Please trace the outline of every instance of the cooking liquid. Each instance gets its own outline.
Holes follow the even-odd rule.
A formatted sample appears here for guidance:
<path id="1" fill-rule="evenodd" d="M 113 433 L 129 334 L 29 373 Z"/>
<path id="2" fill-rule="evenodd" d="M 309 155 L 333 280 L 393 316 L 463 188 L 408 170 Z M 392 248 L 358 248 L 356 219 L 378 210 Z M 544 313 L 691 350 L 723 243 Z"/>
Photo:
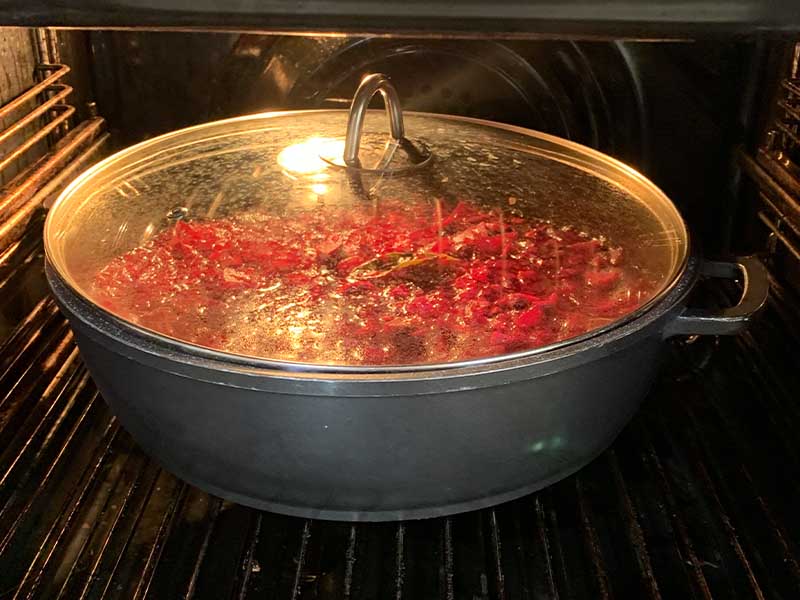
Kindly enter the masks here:
<path id="1" fill-rule="evenodd" d="M 465 200 L 453 206 L 435 199 L 426 210 L 400 202 L 383 202 L 377 215 L 372 207 L 339 209 L 329 208 L 290 217 L 267 214 L 248 214 L 233 218 L 178 221 L 143 245 L 111 261 L 94 276 L 93 287 L 96 301 L 111 312 L 143 327 L 180 340 L 233 353 L 288 361 L 343 365 L 395 365 L 451 362 L 532 349 L 573 337 L 615 321 L 651 298 L 656 284 L 642 271 L 624 261 L 624 250 L 572 228 L 524 218 L 509 212 L 488 211 Z"/>

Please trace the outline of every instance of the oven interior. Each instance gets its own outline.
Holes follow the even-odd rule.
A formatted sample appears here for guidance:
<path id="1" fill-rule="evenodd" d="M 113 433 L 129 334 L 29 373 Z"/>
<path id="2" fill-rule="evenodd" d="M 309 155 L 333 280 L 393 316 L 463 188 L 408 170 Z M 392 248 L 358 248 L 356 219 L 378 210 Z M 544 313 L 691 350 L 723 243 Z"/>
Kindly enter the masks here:
<path id="1" fill-rule="evenodd" d="M 788 37 L 712 37 L 702 40 L 524 39 L 331 35 L 0 28 L 0 148 L 0 598 L 675 598 L 795 598 L 800 587 L 800 447 L 797 443 L 800 315 L 800 44 Z M 609 450 L 579 473 L 536 494 L 495 508 L 446 518 L 388 524 L 344 524 L 279 516 L 228 503 L 182 483 L 143 454 L 114 420 L 81 363 L 70 332 L 48 292 L 43 273 L 42 224 L 48 205 L 76 174 L 113 150 L 176 128 L 235 115 L 278 109 L 345 107 L 362 73 L 386 72 L 399 88 L 405 109 L 474 116 L 534 128 L 586 144 L 628 162 L 656 182 L 677 203 L 704 255 L 758 254 L 770 268 L 772 292 L 766 311 L 746 334 L 732 338 L 688 338 L 672 342 L 658 381 L 637 416 Z M 729 305 L 737 290 L 704 300 Z"/>

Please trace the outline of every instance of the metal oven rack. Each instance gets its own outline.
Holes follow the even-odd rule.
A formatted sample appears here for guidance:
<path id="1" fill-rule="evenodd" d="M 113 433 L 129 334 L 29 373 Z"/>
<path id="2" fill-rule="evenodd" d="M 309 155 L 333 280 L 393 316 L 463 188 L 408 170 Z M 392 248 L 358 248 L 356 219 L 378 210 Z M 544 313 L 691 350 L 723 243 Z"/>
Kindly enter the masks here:
<path id="1" fill-rule="evenodd" d="M 793 174 L 800 175 L 800 45 L 796 45 L 791 59 L 790 72 L 788 77 L 781 82 L 777 102 L 777 115 L 773 123 L 774 127 L 769 133 L 767 151 L 773 154 L 775 159 Z"/>
<path id="2" fill-rule="evenodd" d="M 754 158 L 742 151 L 738 157 L 744 171 L 757 186 L 758 206 L 756 216 L 765 229 L 768 238 L 767 247 L 773 273 L 782 278 L 795 293 L 800 294 L 800 44 L 796 44 L 790 58 L 788 76 L 779 82 L 773 112 L 774 116 L 767 132 L 765 143 L 758 149 Z"/>
<path id="3" fill-rule="evenodd" d="M 0 253 L 10 247 L 18 238 L 34 212 L 57 193 L 80 170 L 95 160 L 108 138 L 107 134 L 102 134 L 103 120 L 95 115 L 70 131 L 70 119 L 77 110 L 66 101 L 74 89 L 61 81 L 70 71 L 68 66 L 60 64 L 40 64 L 35 69 L 41 80 L 0 108 L 0 123 L 8 123 L 0 133 L 0 146 L 4 151 L 0 157 L 0 174 L 6 179 L 11 171 L 10 180 L 0 190 Z"/>
<path id="4" fill-rule="evenodd" d="M 780 145 L 780 153 L 785 156 L 785 161 L 790 164 L 792 169 L 800 169 L 800 70 L 796 69 L 791 77 L 782 81 L 783 97 L 778 100 L 778 105 L 783 113 L 782 118 L 776 121 L 776 137 L 781 139 L 772 141 L 773 146 Z"/>

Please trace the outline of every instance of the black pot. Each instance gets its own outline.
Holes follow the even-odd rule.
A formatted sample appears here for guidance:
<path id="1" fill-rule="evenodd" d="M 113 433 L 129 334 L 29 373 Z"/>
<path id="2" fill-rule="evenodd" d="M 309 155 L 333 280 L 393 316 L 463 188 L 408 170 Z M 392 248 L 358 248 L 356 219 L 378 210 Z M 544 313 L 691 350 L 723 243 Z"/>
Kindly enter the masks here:
<path id="1" fill-rule="evenodd" d="M 690 261 L 678 281 L 658 303 L 632 321 L 584 341 L 530 357 L 462 368 L 387 374 L 309 373 L 268 370 L 247 359 L 221 360 L 214 353 L 190 346 L 178 348 L 110 316 L 75 293 L 48 263 L 47 276 L 61 308 L 68 317 L 83 358 L 105 400 L 137 442 L 168 469 L 199 488 L 240 503 L 285 514 L 323 519 L 376 521 L 432 517 L 476 509 L 507 501 L 554 483 L 581 468 L 610 445 L 635 412 L 655 377 L 659 354 L 669 336 L 681 334 L 732 334 L 742 329 L 765 302 L 769 287 L 764 267 L 756 259 L 744 258 L 732 263 Z M 716 312 L 685 309 L 687 295 L 700 275 L 743 279 L 744 293 L 737 307 Z"/>
<path id="2" fill-rule="evenodd" d="M 735 263 L 703 263 L 689 257 L 687 229 L 675 207 L 657 187 L 623 163 L 574 143 L 520 128 L 456 117 L 413 113 L 404 124 L 395 89 L 381 75 L 364 78 L 350 111 L 308 111 L 250 116 L 196 127 L 150 140 L 107 159 L 70 184 L 53 207 L 44 228 L 48 278 L 56 298 L 69 319 L 84 360 L 106 401 L 138 442 L 171 471 L 206 490 L 243 503 L 293 515 L 346 520 L 388 520 L 449 514 L 499 503 L 541 488 L 576 471 L 607 447 L 631 417 L 653 381 L 664 339 L 677 334 L 731 334 L 741 329 L 766 300 L 769 283 L 762 265 L 747 257 Z M 579 337 L 503 356 L 485 356 L 478 347 L 465 349 L 463 362 L 389 365 L 299 363 L 269 355 L 250 356 L 200 347 L 136 325 L 133 317 L 100 308 L 93 299 L 95 275 L 105 264 L 166 228 L 165 215 L 203 218 L 275 210 L 283 223 L 308 199 L 308 190 L 327 197 L 306 210 L 320 211 L 329 204 L 377 208 L 382 196 L 424 202 L 433 198 L 441 220 L 440 198 L 454 203 L 465 196 L 485 204 L 502 219 L 506 212 L 611 235 L 642 276 L 657 282 L 635 311 Z M 700 276 L 742 279 L 744 291 L 738 306 L 717 312 L 686 310 L 687 295 Z M 393 143 L 381 132 L 361 135 L 369 99 L 380 91 L 388 102 Z M 253 322 L 234 311 L 214 315 L 252 337 Z M 342 156 L 320 155 L 343 130 L 348 121 Z M 408 140 L 405 124 L 424 139 Z M 274 314 L 261 324 L 272 328 Z"/>

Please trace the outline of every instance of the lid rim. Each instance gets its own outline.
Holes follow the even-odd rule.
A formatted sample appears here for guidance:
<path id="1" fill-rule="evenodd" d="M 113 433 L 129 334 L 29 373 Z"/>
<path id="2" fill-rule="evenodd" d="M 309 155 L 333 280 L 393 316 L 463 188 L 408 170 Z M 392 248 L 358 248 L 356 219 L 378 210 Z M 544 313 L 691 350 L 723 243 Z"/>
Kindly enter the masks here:
<path id="1" fill-rule="evenodd" d="M 678 257 L 672 271 L 652 298 L 636 309 L 603 327 L 590 330 L 583 334 L 548 345 L 512 353 L 451 362 L 391 365 L 336 365 L 287 361 L 223 351 L 194 344 L 143 327 L 116 315 L 96 302 L 77 285 L 64 263 L 63 253 L 54 249 L 56 224 L 73 194 L 102 173 L 113 171 L 114 165 L 155 145 L 181 138 L 195 131 L 210 130 L 248 121 L 257 122 L 276 118 L 328 113 L 347 114 L 345 109 L 308 110 L 264 112 L 205 123 L 166 133 L 126 148 L 104 159 L 83 172 L 64 189 L 50 208 L 44 226 L 44 248 L 46 258 L 61 281 L 75 294 L 105 315 L 145 336 L 185 352 L 229 363 L 285 372 L 299 372 L 326 374 L 383 374 L 445 370 L 487 366 L 491 364 L 537 356 L 583 342 L 623 326 L 647 312 L 673 289 L 685 271 L 689 256 L 689 235 L 685 223 L 672 202 L 660 188 L 639 172 L 621 161 L 589 147 L 555 136 L 526 128 L 480 119 L 455 115 L 407 111 L 405 115 L 436 119 L 445 122 L 470 123 L 496 130 L 508 131 L 529 138 L 546 141 L 566 151 L 562 161 L 597 177 L 610 180 L 608 176 L 600 172 L 600 166 L 619 174 L 620 178 L 612 181 L 619 186 L 626 181 L 636 182 L 646 190 L 649 198 L 668 208 L 673 215 L 673 222 L 680 227 L 677 249 Z M 587 165 L 597 163 L 598 172 L 591 171 Z M 573 154 L 575 159 L 587 164 L 572 164 Z M 631 195 L 641 202 L 643 195 Z M 552 155 L 550 160 L 560 160 Z"/>
<path id="2" fill-rule="evenodd" d="M 626 328 L 635 327 L 635 321 L 643 321 L 642 328 L 662 318 L 688 294 L 697 275 L 697 260 L 687 259 L 680 272 L 667 288 L 636 310 L 603 328 L 599 328 L 556 344 L 520 352 L 449 363 L 426 363 L 415 365 L 398 365 L 394 367 L 345 366 L 284 362 L 234 354 L 189 343 L 146 329 L 118 317 L 87 298 L 62 279 L 57 271 L 53 270 L 58 282 L 91 310 L 101 313 L 99 320 L 85 314 L 77 316 L 82 319 L 88 318 L 105 335 L 115 337 L 103 327 L 102 319 L 107 319 L 122 330 L 131 332 L 148 343 L 164 346 L 178 354 L 182 354 L 192 365 L 196 361 L 207 361 L 235 369 L 251 370 L 265 376 L 313 378 L 354 378 L 360 376 L 379 378 L 383 376 L 412 377 L 416 374 L 425 378 L 434 376 L 438 373 L 456 376 L 469 372 L 487 373 L 529 361 L 531 365 L 547 362 L 549 358 L 558 359 L 584 350 L 574 348 L 587 345 L 595 339 L 604 338 L 603 343 L 612 343 L 632 334 L 615 334 Z M 176 360 L 165 353 L 157 352 L 165 360 Z M 75 311 L 74 304 L 68 310 Z M 120 341 L 124 344 L 130 344 L 125 340 Z M 286 368 L 292 366 L 302 368 Z"/>
<path id="3" fill-rule="evenodd" d="M 250 368 L 287 373 L 300 373 L 326 375 L 371 375 L 413 373 L 488 367 L 498 363 L 536 358 L 577 345 L 620 329 L 648 313 L 674 290 L 684 275 L 688 264 L 688 258 L 666 287 L 641 306 L 603 327 L 592 329 L 583 334 L 551 344 L 513 353 L 493 355 L 461 361 L 394 365 L 328 365 L 320 363 L 308 363 L 278 360 L 228 352 L 184 341 L 141 326 L 121 318 L 90 299 L 62 277 L 58 270 L 54 269 L 61 282 L 74 294 L 121 327 L 129 329 L 151 341 L 166 345 L 175 350 L 197 357 Z"/>

